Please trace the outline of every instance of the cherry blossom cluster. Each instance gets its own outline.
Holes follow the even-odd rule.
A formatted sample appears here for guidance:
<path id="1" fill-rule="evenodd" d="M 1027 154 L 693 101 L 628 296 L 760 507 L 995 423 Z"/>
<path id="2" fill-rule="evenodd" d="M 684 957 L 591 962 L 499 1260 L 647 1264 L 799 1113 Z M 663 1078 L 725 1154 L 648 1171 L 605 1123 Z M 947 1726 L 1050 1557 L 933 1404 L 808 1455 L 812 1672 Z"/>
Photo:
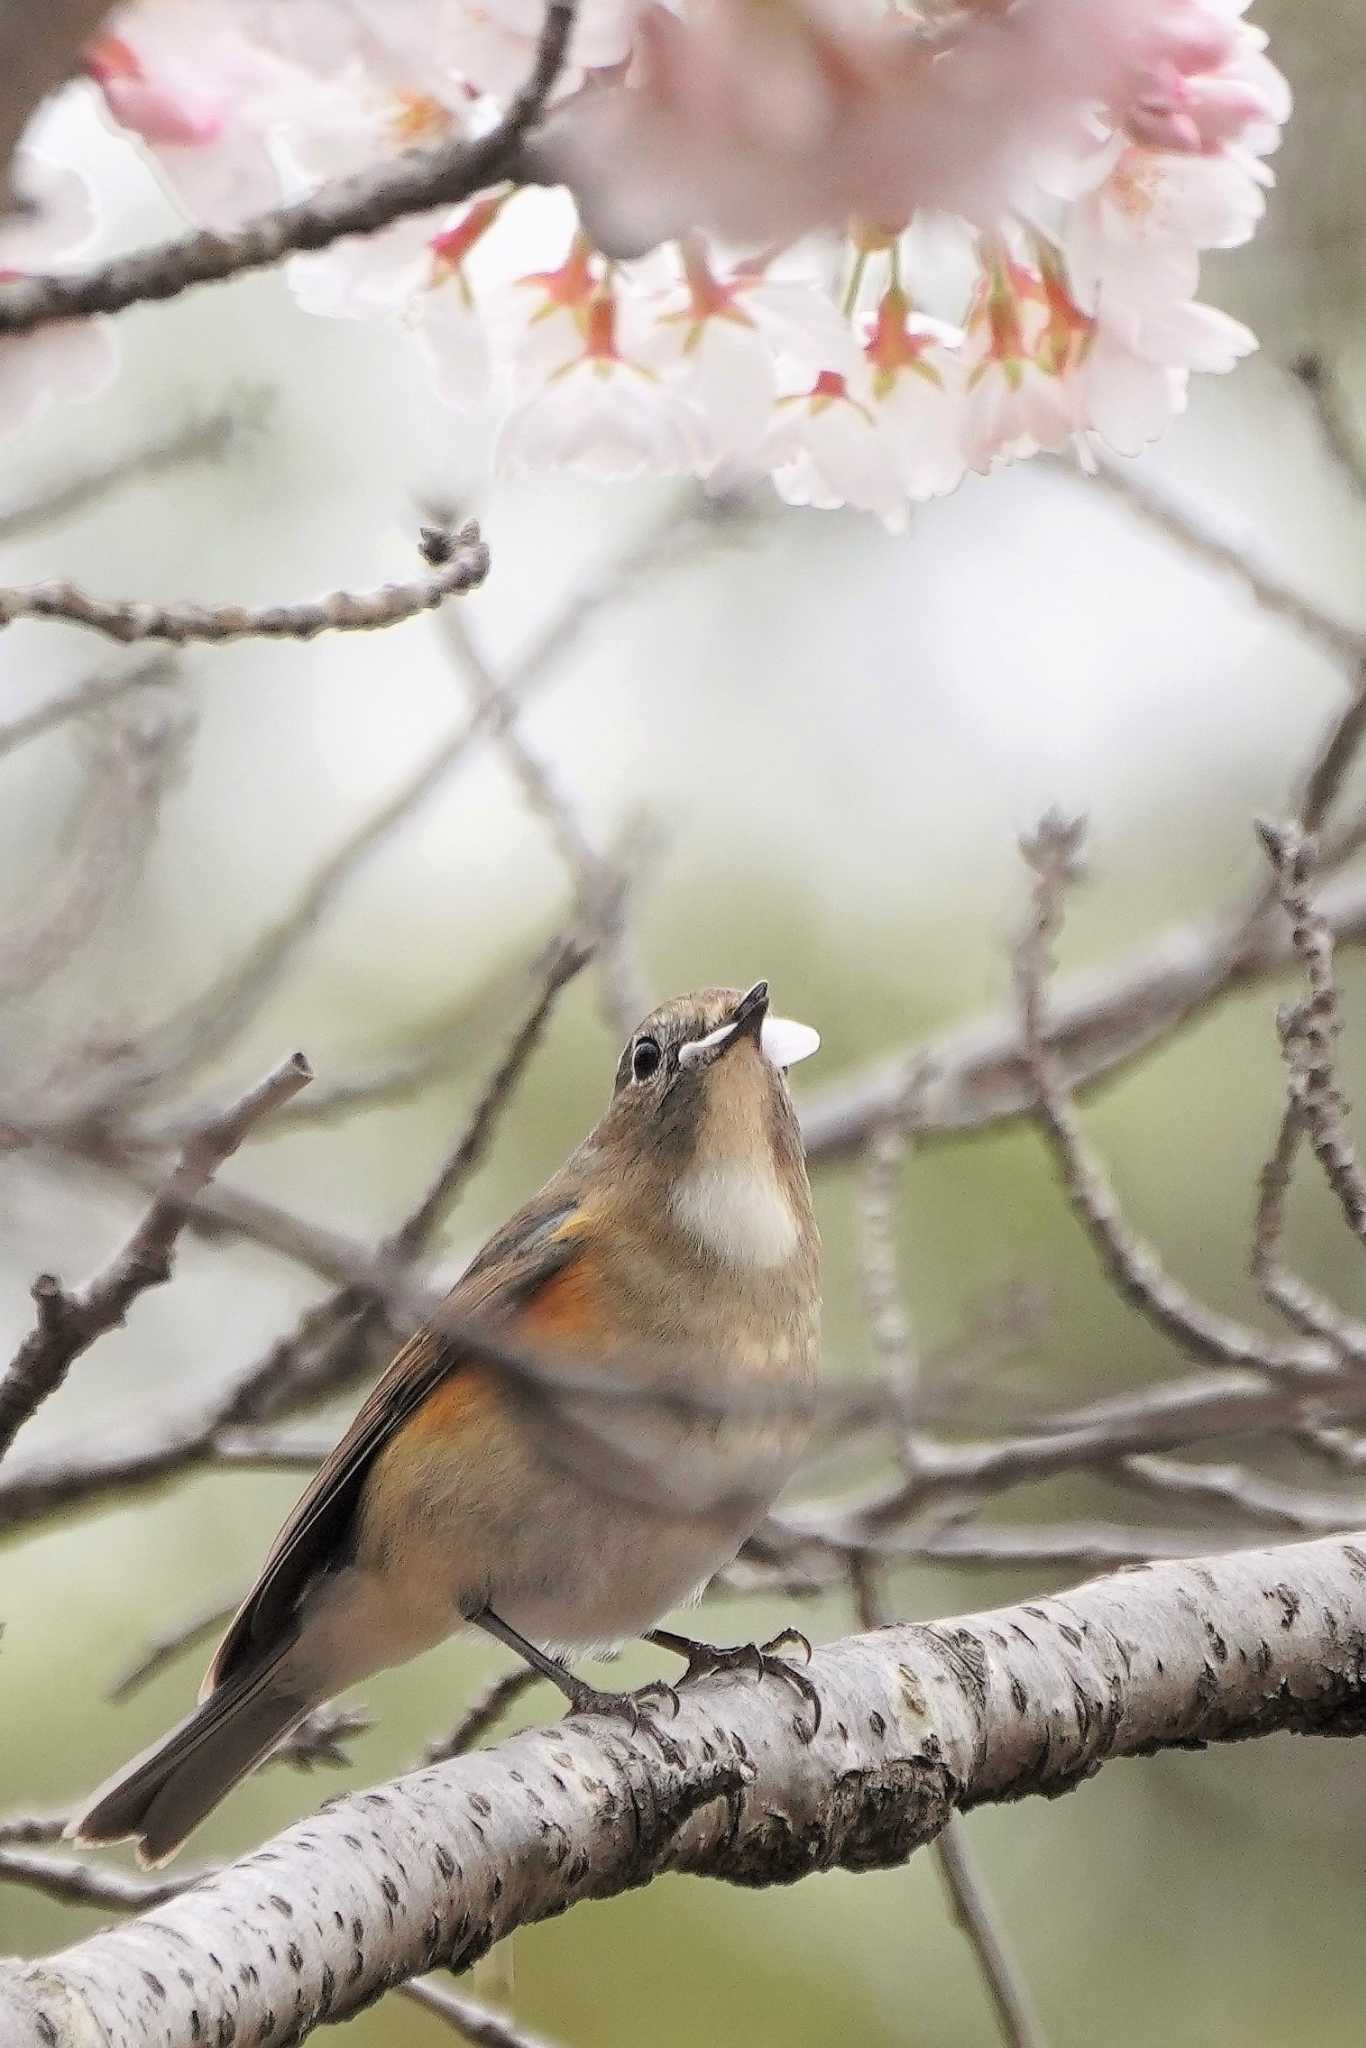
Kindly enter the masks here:
<path id="1" fill-rule="evenodd" d="M 1290 94 L 1238 0 L 938 0 L 915 11 L 866 0 L 580 0 L 566 65 L 534 149 L 538 184 L 503 186 L 289 262 L 289 284 L 300 306 L 319 317 L 388 321 L 412 338 L 443 401 L 498 411 L 497 465 L 506 473 L 567 466 L 605 477 L 692 474 L 728 491 L 767 476 L 791 503 L 865 508 L 897 528 L 912 504 L 1015 457 L 1099 441 L 1126 455 L 1155 439 L 1184 404 L 1190 371 L 1225 371 L 1256 345 L 1245 326 L 1196 300 L 1201 252 L 1244 244 L 1256 231 Z M 149 155 L 191 221 L 217 229 L 418 145 L 482 134 L 532 69 L 542 0 L 131 0 L 85 52 L 81 84 Z M 27 416 L 48 396 L 89 394 L 113 373 L 112 343 L 94 322 L 0 342 L 0 427 Z M 90 236 L 93 215 L 75 173 L 29 154 L 36 215 L 0 229 L 0 276 L 72 259 Z"/>

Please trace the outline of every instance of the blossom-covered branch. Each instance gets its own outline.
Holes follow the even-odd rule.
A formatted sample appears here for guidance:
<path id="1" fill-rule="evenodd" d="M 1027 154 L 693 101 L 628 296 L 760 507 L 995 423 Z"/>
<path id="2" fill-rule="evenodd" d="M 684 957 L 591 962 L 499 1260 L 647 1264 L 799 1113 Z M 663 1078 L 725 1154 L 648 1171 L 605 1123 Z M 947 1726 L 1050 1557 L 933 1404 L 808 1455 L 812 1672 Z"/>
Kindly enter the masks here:
<path id="1" fill-rule="evenodd" d="M 694 475 L 723 495 L 767 477 L 790 503 L 864 508 L 900 528 L 912 503 L 1036 450 L 1143 449 L 1184 406 L 1191 372 L 1225 372 L 1257 344 L 1247 327 L 1197 300 L 1202 252 L 1242 245 L 1256 232 L 1290 93 L 1231 0 L 1047 0 L 887 14 L 870 0 L 837 11 L 821 0 L 706 0 L 673 11 L 647 0 L 596 0 L 574 20 L 558 0 L 532 34 L 523 0 L 440 0 L 420 10 L 201 0 L 193 12 L 119 8 L 82 59 L 114 122 L 144 147 L 201 232 L 135 256 L 84 264 L 94 216 L 73 175 L 30 154 L 29 182 L 48 199 L 36 230 L 0 234 L 0 420 L 100 389 L 114 370 L 108 313 L 288 259 L 289 284 L 307 313 L 384 321 L 417 341 L 440 399 L 500 416 L 496 462 L 505 473 L 566 466 L 605 476 Z M 526 205 L 523 188 L 539 181 L 561 189 Z"/>

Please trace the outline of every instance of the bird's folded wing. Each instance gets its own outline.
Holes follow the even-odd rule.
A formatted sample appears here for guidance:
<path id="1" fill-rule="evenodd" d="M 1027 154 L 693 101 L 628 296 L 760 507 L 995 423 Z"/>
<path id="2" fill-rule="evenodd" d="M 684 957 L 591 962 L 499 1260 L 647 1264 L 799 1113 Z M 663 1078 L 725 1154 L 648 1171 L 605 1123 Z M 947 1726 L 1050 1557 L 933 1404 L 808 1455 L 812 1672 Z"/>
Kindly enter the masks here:
<path id="1" fill-rule="evenodd" d="M 344 1554 L 346 1534 L 370 1466 L 401 1425 L 464 1363 L 455 1331 L 463 1320 L 500 1320 L 533 1302 L 537 1292 L 563 1272 L 576 1256 L 577 1204 L 553 1184 L 490 1239 L 454 1288 L 436 1319 L 415 1333 L 398 1352 L 289 1515 L 256 1582 L 230 1624 L 212 1660 L 200 1692 L 203 1698 L 239 1668 L 273 1652 L 293 1630 L 298 1599 L 316 1574 Z"/>

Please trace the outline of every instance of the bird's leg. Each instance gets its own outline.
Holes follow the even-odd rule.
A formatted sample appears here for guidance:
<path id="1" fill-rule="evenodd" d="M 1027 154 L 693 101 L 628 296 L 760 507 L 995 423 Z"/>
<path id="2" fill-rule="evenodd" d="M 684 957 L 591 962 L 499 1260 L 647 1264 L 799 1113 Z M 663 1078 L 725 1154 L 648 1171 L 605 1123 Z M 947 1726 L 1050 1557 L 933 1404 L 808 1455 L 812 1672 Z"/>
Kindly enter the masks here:
<path id="1" fill-rule="evenodd" d="M 791 1687 L 810 1709 L 812 1738 L 821 1726 L 822 1712 L 820 1697 L 811 1680 L 788 1659 L 778 1654 L 785 1647 L 800 1647 L 804 1662 L 811 1661 L 811 1642 L 798 1630 L 787 1628 L 763 1645 L 713 1646 L 665 1629 L 648 1630 L 643 1640 L 685 1658 L 687 1667 L 683 1682 L 725 1671 L 747 1670 L 757 1678 L 774 1677 Z"/>
<path id="2" fill-rule="evenodd" d="M 533 1670 L 553 1684 L 568 1699 L 572 1712 L 613 1714 L 628 1720 L 634 1732 L 643 1719 L 659 1740 L 659 1734 L 643 1712 L 643 1703 L 651 1694 L 670 1703 L 675 1718 L 680 1704 L 675 1689 L 662 1681 L 652 1681 L 635 1692 L 601 1691 L 576 1678 L 567 1667 L 522 1636 L 488 1607 L 471 1617 L 472 1622 L 519 1655 Z"/>

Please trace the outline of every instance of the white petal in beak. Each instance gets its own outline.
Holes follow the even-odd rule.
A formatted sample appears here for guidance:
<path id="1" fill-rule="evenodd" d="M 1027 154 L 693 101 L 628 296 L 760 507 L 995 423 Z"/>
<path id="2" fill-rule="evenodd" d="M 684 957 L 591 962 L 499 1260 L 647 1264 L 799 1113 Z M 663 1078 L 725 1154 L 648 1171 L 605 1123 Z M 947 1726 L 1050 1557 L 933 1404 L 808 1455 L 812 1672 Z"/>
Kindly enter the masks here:
<path id="1" fill-rule="evenodd" d="M 729 1039 L 738 1027 L 732 1023 L 726 1023 L 701 1039 L 680 1045 L 678 1057 L 680 1067 L 684 1069 L 702 1062 Z"/>
<path id="2" fill-rule="evenodd" d="M 763 1021 L 760 1033 L 761 1049 L 774 1065 L 786 1069 L 817 1052 L 821 1043 L 819 1033 L 813 1028 L 792 1020 L 768 1016 Z"/>

